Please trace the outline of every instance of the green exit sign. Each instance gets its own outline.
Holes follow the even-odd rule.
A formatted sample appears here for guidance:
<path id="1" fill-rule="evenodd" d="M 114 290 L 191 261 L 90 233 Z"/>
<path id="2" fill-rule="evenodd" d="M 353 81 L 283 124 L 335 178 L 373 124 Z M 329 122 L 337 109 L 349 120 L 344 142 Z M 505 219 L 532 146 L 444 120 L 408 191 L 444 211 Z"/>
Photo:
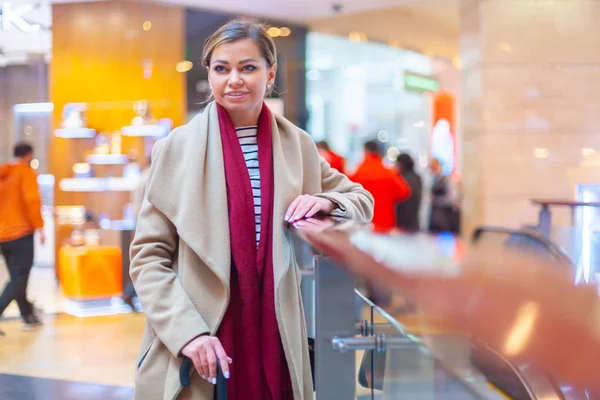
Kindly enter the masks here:
<path id="1" fill-rule="evenodd" d="M 430 91 L 431 92 L 436 92 L 440 86 L 438 81 L 430 77 L 425 76 L 408 72 L 405 72 L 404 79 L 405 89 L 409 91 L 424 92 Z"/>

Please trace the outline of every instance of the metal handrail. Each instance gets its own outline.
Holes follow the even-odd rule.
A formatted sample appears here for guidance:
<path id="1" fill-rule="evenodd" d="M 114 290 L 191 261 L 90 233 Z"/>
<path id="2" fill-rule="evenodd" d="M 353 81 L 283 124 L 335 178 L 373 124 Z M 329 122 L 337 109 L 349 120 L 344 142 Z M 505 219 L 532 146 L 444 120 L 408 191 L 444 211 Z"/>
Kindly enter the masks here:
<path id="1" fill-rule="evenodd" d="M 485 233 L 497 233 L 511 235 L 517 235 L 534 241 L 541 245 L 558 261 L 568 267 L 573 267 L 574 265 L 572 260 L 564 249 L 541 234 L 531 229 L 517 229 L 519 230 L 493 226 L 481 226 L 476 229 L 473 234 L 471 240 L 472 244 L 477 244 Z"/>

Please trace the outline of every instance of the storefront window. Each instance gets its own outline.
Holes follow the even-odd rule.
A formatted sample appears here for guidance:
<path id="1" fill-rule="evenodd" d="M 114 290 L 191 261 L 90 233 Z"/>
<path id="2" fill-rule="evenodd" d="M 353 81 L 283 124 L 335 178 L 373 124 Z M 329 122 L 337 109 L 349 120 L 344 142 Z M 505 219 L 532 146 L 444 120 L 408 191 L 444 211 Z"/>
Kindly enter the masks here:
<path id="1" fill-rule="evenodd" d="M 310 32 L 307 43 L 307 101 L 309 112 L 308 130 L 316 140 L 327 140 L 333 149 L 346 157 L 350 164 L 355 164 L 362 156 L 362 144 L 367 140 L 378 140 L 390 159 L 395 158 L 399 152 L 408 151 L 416 158 L 426 157 L 429 152 L 431 125 L 431 99 L 430 92 L 435 90 L 437 82 L 432 77 L 434 64 L 430 58 L 419 53 L 395 48 L 377 43 L 352 41 L 346 38 Z"/>

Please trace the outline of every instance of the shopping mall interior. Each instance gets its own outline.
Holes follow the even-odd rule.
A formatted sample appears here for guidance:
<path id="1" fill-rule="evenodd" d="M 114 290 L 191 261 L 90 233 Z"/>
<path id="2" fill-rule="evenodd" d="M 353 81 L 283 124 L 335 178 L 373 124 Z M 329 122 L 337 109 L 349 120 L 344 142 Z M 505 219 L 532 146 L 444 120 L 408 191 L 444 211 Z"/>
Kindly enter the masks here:
<path id="1" fill-rule="evenodd" d="M 600 399 L 597 356 L 600 352 L 600 209 L 600 122 L 593 80 L 600 77 L 600 47 L 596 44 L 600 1 L 585 0 L 0 0 L 0 251 L 0 285 L 7 288 L 0 298 L 0 400 L 199 399 L 250 399 L 341 400 Z M 166 174 L 177 180 L 179 170 L 164 159 L 189 160 L 164 150 L 186 131 L 217 124 L 224 132 L 221 110 L 229 110 L 215 93 L 215 71 L 204 64 L 206 42 L 221 26 L 237 18 L 260 22 L 276 49 L 276 71 L 264 102 L 273 116 L 272 185 L 255 184 L 240 131 L 253 128 L 260 139 L 262 119 L 251 128 L 236 124 L 254 199 L 258 261 L 264 240 L 280 240 L 279 221 L 270 235 L 261 233 L 268 207 L 293 206 L 287 187 L 322 208 L 299 223 L 285 219 L 284 241 L 291 250 L 288 260 L 295 274 L 283 274 L 299 294 L 300 332 L 286 334 L 280 313 L 295 313 L 279 303 L 279 285 L 275 283 L 275 311 L 293 394 L 236 393 L 219 368 L 214 391 L 193 364 L 186 375 L 184 344 L 176 348 L 162 324 L 172 331 L 194 327 L 189 309 L 213 325 L 191 339 L 220 336 L 219 321 L 193 296 L 213 296 L 238 267 L 232 260 L 222 281 L 215 252 L 236 260 L 231 197 L 228 168 L 219 181 L 160 183 Z M 33 262 L 23 284 L 24 300 L 7 294 L 20 278 L 12 246 L 22 238 L 8 235 L 8 224 L 31 197 L 5 172 L 25 159 L 26 173 L 36 173 L 41 223 L 31 223 Z M 296 154 L 278 141 L 276 130 L 291 124 L 310 135 L 310 146 L 298 147 L 298 158 L 314 162 L 293 172 Z M 168 266 L 143 268 L 144 249 L 167 249 L 169 228 L 175 239 Z M 309 360 L 298 369 L 286 347 L 296 333 Z M 190 305 L 179 317 L 168 317 L 170 286 Z M 195 286 L 179 265 L 197 260 L 208 280 Z M 177 186 L 187 193 L 205 193 L 196 206 L 180 206 Z M 352 185 L 353 194 L 325 193 L 332 180 Z M 214 159 L 214 138 L 210 153 L 198 147 L 199 170 Z M 361 174 L 371 157 L 377 158 L 377 177 Z M 209 218 L 202 211 L 208 197 L 220 205 Z M 142 383 L 149 379 L 166 382 L 148 393 Z M 256 155 L 263 175 L 262 141 L 257 139 Z M 254 367 L 265 370 L 263 385 L 272 391 L 262 358 Z M 196 244 L 181 225 L 193 224 Z M 31 146 L 24 159 L 17 149 L 24 143 Z M 232 236 L 219 239 L 228 221 Z M 161 220 L 166 228 L 145 234 Z M 167 191 L 166 212 L 157 204 Z M 311 180 L 315 170 L 323 181 L 316 186 Z M 361 203 L 354 213 L 345 200 Z M 33 306 L 26 316 L 22 305 L 29 300 Z M 232 67 L 229 79 L 244 77 Z M 275 197 L 271 206 L 262 198 L 268 193 Z M 314 383 L 312 392 L 297 379 Z M 276 265 L 281 248 L 272 249 Z M 304 140 L 303 132 L 288 147 Z"/>

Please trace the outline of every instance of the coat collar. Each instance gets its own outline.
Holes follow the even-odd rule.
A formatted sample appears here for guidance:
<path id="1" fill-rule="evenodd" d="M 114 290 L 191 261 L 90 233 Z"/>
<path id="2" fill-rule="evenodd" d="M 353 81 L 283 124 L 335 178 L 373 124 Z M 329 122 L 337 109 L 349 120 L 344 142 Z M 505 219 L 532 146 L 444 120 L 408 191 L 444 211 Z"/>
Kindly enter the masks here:
<path id="1" fill-rule="evenodd" d="M 228 289 L 229 287 L 231 255 L 223 155 L 216 103 L 210 103 L 204 112 L 170 134 L 161 145 L 153 166 L 154 172 L 148 187 L 148 200 L 175 225 L 178 235 L 219 278 Z M 274 195 L 273 254 L 275 283 L 277 288 L 290 263 L 290 250 L 286 244 L 284 216 L 288 206 L 301 191 L 302 161 L 297 132 L 298 128 L 281 117 L 272 114 L 272 125 L 275 191 Z M 185 265 L 188 269 L 194 265 Z"/>

